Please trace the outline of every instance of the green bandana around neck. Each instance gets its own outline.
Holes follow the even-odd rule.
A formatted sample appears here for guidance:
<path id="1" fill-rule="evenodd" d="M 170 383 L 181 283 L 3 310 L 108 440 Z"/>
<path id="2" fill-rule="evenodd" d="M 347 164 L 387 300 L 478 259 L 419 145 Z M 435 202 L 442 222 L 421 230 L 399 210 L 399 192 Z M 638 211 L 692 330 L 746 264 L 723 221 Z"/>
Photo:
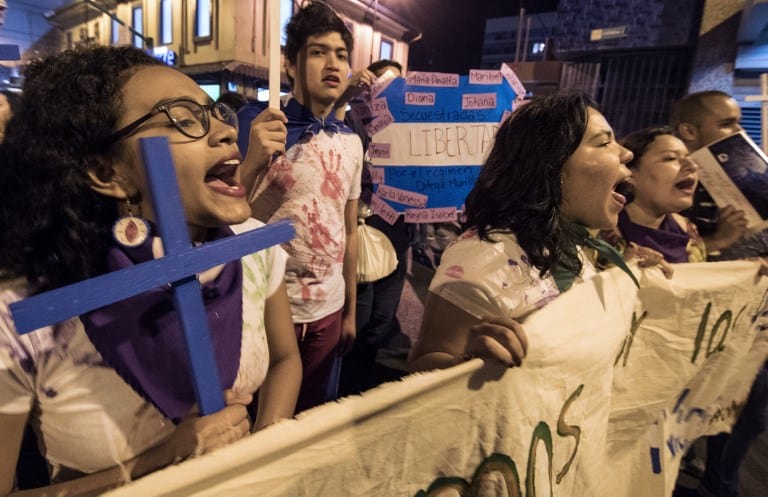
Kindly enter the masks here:
<path id="1" fill-rule="evenodd" d="M 626 264 L 622 254 L 618 252 L 615 248 L 603 240 L 592 237 L 584 226 L 578 225 L 573 225 L 574 233 L 576 237 L 576 244 L 593 249 L 601 256 L 617 266 L 629 276 L 637 287 L 640 286 L 638 280 Z M 578 275 L 575 271 L 566 268 L 559 264 L 551 271 L 558 289 L 562 293 L 569 289 Z"/>

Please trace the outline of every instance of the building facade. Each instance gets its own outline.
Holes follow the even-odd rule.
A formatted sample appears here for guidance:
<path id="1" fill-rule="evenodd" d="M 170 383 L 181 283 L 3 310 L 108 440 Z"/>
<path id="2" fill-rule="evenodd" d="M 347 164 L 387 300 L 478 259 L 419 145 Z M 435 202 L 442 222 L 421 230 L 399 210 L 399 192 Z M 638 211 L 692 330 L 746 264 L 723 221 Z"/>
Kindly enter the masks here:
<path id="1" fill-rule="evenodd" d="M 557 19 L 557 12 L 546 12 L 544 13 L 534 13 L 523 16 L 522 22 L 519 16 L 504 17 L 487 19 L 485 29 L 481 63 L 481 67 L 487 69 L 498 69 L 502 63 L 517 62 L 530 62 L 546 60 L 550 46 Z"/>
<path id="2" fill-rule="evenodd" d="M 717 89 L 733 94 L 742 109 L 743 125 L 756 141 L 760 141 L 759 103 L 746 101 L 745 96 L 760 94 L 759 75 L 768 71 L 768 0 L 590 0 L 559 0 L 556 14 L 536 19 L 543 14 L 531 14 L 532 21 L 520 23 L 517 17 L 487 20 L 483 60 L 484 67 L 498 67 L 501 62 L 509 62 L 528 90 L 537 96 L 561 89 L 587 92 L 594 98 L 619 136 L 640 127 L 668 123 L 671 104 L 686 93 L 708 89 Z M 545 44 L 542 61 L 534 59 L 544 34 L 552 36 L 555 45 Z M 549 26 L 545 30 L 527 29 L 538 24 Z M 549 60 L 550 49 L 557 61 Z"/>
<path id="3" fill-rule="evenodd" d="M 6 46 L 17 47 L 22 56 L 22 60 L 6 60 L 0 55 L 0 87 L 17 87 L 20 83 L 20 69 L 26 58 L 43 55 L 59 49 L 60 43 L 60 37 L 51 28 L 50 24 L 45 17 L 46 13 L 67 4 L 67 0 L 37 0 L 33 2 L 21 0 L 0 0 L 0 45 Z"/>
<path id="4" fill-rule="evenodd" d="M 252 98 L 256 98 L 259 90 L 266 88 L 268 77 L 268 0 L 76 0 L 55 10 L 47 18 L 58 38 L 58 50 L 89 44 L 116 45 L 130 44 L 151 52 L 156 57 L 188 74 L 199 83 L 214 97 L 220 92 L 236 91 Z M 407 68 L 409 42 L 417 36 L 416 32 L 383 8 L 373 8 L 357 0 L 327 0 L 340 14 L 352 31 L 356 42 L 351 61 L 353 69 L 365 68 L 373 59 L 388 58 L 396 60 Z M 302 2 L 298 0 L 280 0 L 283 25 Z M 283 74 L 283 85 L 287 90 L 287 80 Z"/>

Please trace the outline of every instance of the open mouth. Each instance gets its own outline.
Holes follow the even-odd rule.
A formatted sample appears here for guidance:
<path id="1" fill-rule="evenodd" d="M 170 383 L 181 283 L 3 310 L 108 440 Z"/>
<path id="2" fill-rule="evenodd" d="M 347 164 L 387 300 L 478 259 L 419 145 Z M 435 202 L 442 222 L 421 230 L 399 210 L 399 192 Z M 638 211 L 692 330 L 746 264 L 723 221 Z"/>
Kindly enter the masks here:
<path id="1" fill-rule="evenodd" d="M 618 196 L 622 198 L 616 200 L 625 205 L 630 203 L 635 199 L 635 194 L 634 187 L 627 177 L 615 185 L 613 191 L 614 197 Z"/>
<path id="2" fill-rule="evenodd" d="M 240 159 L 230 159 L 213 166 L 207 173 L 205 177 L 205 183 L 211 188 L 220 193 L 231 196 L 240 196 L 244 195 L 244 187 L 236 180 L 236 173 L 240 163 Z"/>
<path id="3" fill-rule="evenodd" d="M 339 77 L 335 75 L 328 75 L 323 78 L 323 82 L 332 86 L 338 86 L 341 82 Z"/>
<path id="4" fill-rule="evenodd" d="M 694 190 L 697 182 L 695 178 L 691 178 L 689 177 L 674 184 L 675 188 L 676 188 L 687 193 L 692 193 Z"/>

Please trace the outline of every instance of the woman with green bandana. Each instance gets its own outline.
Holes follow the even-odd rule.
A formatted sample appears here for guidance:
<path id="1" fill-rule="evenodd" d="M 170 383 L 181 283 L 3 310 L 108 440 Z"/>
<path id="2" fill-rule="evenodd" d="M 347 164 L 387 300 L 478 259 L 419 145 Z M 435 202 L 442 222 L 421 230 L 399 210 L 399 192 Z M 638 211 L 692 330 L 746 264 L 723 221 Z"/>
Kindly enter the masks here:
<path id="1" fill-rule="evenodd" d="M 588 229 L 609 229 L 616 225 L 619 213 L 627 202 L 626 181 L 631 174 L 626 165 L 632 158 L 632 153 L 617 143 L 610 125 L 587 96 L 573 94 L 550 96 L 528 103 L 514 112 L 497 132 L 495 143 L 466 202 L 463 218 L 465 231 L 445 252 L 429 289 L 421 331 L 410 358 L 412 369 L 421 370 L 450 367 L 472 357 L 496 360 L 511 367 L 520 365 L 526 353 L 526 337 L 519 320 L 531 312 L 540 308 L 579 281 L 591 278 L 596 272 L 581 247 L 588 247 L 608 256 L 626 269 L 621 257 L 604 243 L 589 236 Z"/>

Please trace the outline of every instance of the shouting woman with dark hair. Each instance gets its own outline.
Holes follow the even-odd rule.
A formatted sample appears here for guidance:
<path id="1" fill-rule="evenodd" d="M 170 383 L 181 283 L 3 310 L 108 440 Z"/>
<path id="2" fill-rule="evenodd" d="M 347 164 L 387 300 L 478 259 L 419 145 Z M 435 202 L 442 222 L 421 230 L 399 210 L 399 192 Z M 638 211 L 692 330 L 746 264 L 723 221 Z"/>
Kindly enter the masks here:
<path id="1" fill-rule="evenodd" d="M 587 229 L 612 228 L 627 199 L 618 191 L 631 174 L 625 165 L 632 157 L 631 153 L 615 141 L 611 127 L 589 99 L 580 95 L 555 95 L 532 101 L 514 112 L 498 131 L 494 145 L 466 202 L 464 217 L 465 232 L 446 250 L 430 287 L 420 335 L 411 355 L 412 368 L 418 370 L 449 367 L 471 356 L 491 358 L 511 366 L 520 364 L 525 354 L 526 340 L 522 328 L 516 320 L 541 307 L 571 286 L 574 281 L 591 277 L 596 270 L 580 251 L 589 238 Z"/>
<path id="2" fill-rule="evenodd" d="M 25 335 L 17 334 L 7 306 L 28 296 L 163 256 L 162 240 L 151 235 L 155 214 L 140 153 L 140 137 L 167 137 L 191 240 L 199 245 L 262 225 L 253 219 L 238 177 L 237 119 L 233 110 L 214 102 L 188 77 L 134 48 L 97 47 L 60 53 L 31 64 L 27 72 L 21 112 L 13 120 L 0 159 L 0 348 L 0 496 L 12 492 L 21 436 L 28 421 L 34 428 L 48 462 L 54 487 L 41 492 L 72 495 L 94 494 L 189 456 L 204 453 L 243 437 L 252 428 L 247 409 L 257 389 L 260 395 L 254 430 L 293 414 L 301 373 L 284 284 L 285 254 L 277 246 L 198 274 L 227 407 L 214 414 L 199 416 L 183 350 L 181 329 L 172 301 L 172 290 L 162 287 Z"/>
<path id="3" fill-rule="evenodd" d="M 662 257 L 658 262 L 665 273 L 671 276 L 672 270 L 667 263 L 702 262 L 706 260 L 706 247 L 694 224 L 678 213 L 691 207 L 698 182 L 698 165 L 691 159 L 684 143 L 674 135 L 672 128 L 663 126 L 646 128 L 635 131 L 623 138 L 620 143 L 633 152 L 633 160 L 627 165 L 633 171 L 634 201 L 620 213 L 618 225 L 612 229 L 601 232 L 600 236 L 626 254 L 626 249 L 632 247 L 644 247 L 652 249 Z"/>

